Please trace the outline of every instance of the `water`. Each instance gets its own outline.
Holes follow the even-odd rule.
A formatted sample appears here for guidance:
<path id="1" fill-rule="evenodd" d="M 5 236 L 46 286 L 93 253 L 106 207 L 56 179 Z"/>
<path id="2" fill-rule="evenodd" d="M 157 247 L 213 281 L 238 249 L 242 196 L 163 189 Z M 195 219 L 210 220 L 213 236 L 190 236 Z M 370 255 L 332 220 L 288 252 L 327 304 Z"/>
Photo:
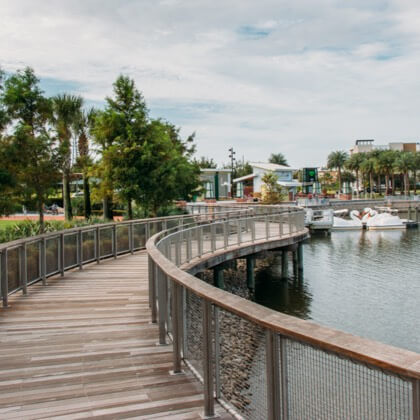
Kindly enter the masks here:
<path id="1" fill-rule="evenodd" d="M 304 244 L 304 274 L 301 280 L 293 278 L 291 261 L 289 261 L 290 276 L 287 280 L 281 279 L 281 263 L 279 258 L 271 262 L 269 267 L 258 272 L 257 278 L 256 301 L 273 309 L 305 319 L 309 319 L 326 326 L 420 353 L 420 229 L 410 229 L 406 231 L 365 231 L 333 232 L 330 237 L 314 236 Z"/>

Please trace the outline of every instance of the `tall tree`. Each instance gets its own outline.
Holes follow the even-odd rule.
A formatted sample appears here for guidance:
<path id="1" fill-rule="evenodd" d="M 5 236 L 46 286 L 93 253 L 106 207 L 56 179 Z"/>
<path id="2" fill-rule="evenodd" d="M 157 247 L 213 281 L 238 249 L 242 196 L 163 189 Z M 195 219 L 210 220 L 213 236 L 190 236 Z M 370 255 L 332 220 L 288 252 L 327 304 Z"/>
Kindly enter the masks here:
<path id="1" fill-rule="evenodd" d="M 403 174 L 404 186 L 404 194 L 408 197 L 410 189 L 409 184 L 409 172 L 414 170 L 415 164 L 414 158 L 414 154 L 410 152 L 401 152 L 398 157 L 396 161 L 396 168 Z"/>
<path id="2" fill-rule="evenodd" d="M 206 156 L 201 156 L 200 159 L 194 159 L 194 163 L 198 165 L 199 168 L 204 169 L 213 169 L 217 168 L 217 164 L 212 158 L 204 157 Z"/>
<path id="3" fill-rule="evenodd" d="M 286 158 L 283 153 L 272 153 L 269 158 L 269 162 L 272 163 L 285 166 L 289 166 Z"/>
<path id="4" fill-rule="evenodd" d="M 365 157 L 363 153 L 356 153 L 352 155 L 351 155 L 349 159 L 345 162 L 345 166 L 350 170 L 354 172 L 355 174 L 356 181 L 357 195 L 359 198 L 359 179 L 360 167 Z"/>
<path id="5" fill-rule="evenodd" d="M 373 176 L 375 172 L 376 162 L 374 158 L 368 158 L 363 161 L 361 165 L 361 169 L 362 173 L 368 176 L 369 182 L 370 196 L 372 199 L 373 193 Z"/>
<path id="6" fill-rule="evenodd" d="M 377 168 L 379 173 L 383 173 L 385 176 L 385 181 L 386 195 L 389 195 L 389 188 L 390 178 L 392 174 L 394 166 L 395 158 L 395 153 L 390 150 L 385 150 L 380 153 L 377 159 Z"/>
<path id="7" fill-rule="evenodd" d="M 39 81 L 31 68 L 27 68 L 7 78 L 4 84 L 4 90 L 1 94 L 0 100 L 4 105 L 8 118 L 12 123 L 10 127 L 11 134 L 8 139 L 9 156 L 13 157 L 12 165 L 15 169 L 14 175 L 18 184 L 30 195 L 35 195 L 41 228 L 41 233 L 44 229 L 44 205 L 49 192 L 56 184 L 59 174 L 59 169 L 62 164 L 63 150 L 48 130 L 48 122 L 51 116 L 51 102 L 44 97 L 39 85 Z"/>
<path id="8" fill-rule="evenodd" d="M 414 167 L 413 171 L 414 183 L 414 195 L 418 194 L 417 193 L 417 174 L 419 170 L 420 172 L 420 151 L 416 151 L 418 152 L 415 152 L 413 166 Z"/>
<path id="9" fill-rule="evenodd" d="M 71 141 L 73 133 L 72 130 L 80 119 L 80 114 L 82 110 L 83 103 L 83 99 L 79 96 L 64 94 L 60 94 L 52 98 L 52 123 L 55 129 L 65 157 L 64 159 L 62 171 L 63 193 L 63 202 L 66 220 L 72 220 L 71 194 L 70 189 L 71 165 Z"/>
<path id="10" fill-rule="evenodd" d="M 348 157 L 347 153 L 343 151 L 334 151 L 336 152 L 331 152 L 328 156 L 327 165 L 329 169 L 336 169 L 338 172 L 338 177 L 339 191 L 341 194 L 341 174 L 342 168 L 343 168 Z"/>

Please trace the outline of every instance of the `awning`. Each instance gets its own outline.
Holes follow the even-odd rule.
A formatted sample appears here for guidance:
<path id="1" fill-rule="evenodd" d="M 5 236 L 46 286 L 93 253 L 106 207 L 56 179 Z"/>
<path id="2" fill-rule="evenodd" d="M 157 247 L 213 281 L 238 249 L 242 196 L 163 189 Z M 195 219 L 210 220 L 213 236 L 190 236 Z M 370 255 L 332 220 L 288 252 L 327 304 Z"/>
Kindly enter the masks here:
<path id="1" fill-rule="evenodd" d="M 302 186 L 302 183 L 298 181 L 278 181 L 278 184 L 283 187 L 287 187 L 291 188 L 294 187 L 298 187 Z"/>
<path id="2" fill-rule="evenodd" d="M 250 174 L 237 178 L 232 181 L 235 183 L 245 181 L 251 179 L 252 179 L 257 175 L 252 173 L 253 174 Z"/>

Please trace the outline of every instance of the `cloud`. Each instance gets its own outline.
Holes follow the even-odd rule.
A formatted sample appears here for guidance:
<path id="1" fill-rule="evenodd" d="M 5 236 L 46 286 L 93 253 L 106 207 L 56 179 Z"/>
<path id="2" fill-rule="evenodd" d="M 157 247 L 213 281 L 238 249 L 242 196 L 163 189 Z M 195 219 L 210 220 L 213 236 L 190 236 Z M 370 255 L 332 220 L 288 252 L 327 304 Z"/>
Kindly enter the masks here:
<path id="1" fill-rule="evenodd" d="M 305 0 L 298 1 L 266 0 L 258 3 L 247 0 L 228 0 L 221 5 L 211 0 L 164 0 L 152 2 L 129 0 L 75 0 L 71 2 L 16 0 L 9 2 L 0 0 L 0 66 L 9 71 L 28 65 L 34 67 L 48 93 L 62 89 L 82 93 L 90 104 L 100 104 L 104 97 L 112 93 L 112 83 L 120 72 L 131 75 L 144 94 L 154 116 L 160 116 L 182 126 L 182 134 L 197 132 L 198 152 L 221 161 L 227 161 L 227 149 L 232 146 L 248 160 L 265 160 L 273 152 L 284 152 L 292 166 L 323 163 L 330 150 L 348 149 L 357 137 L 373 137 L 381 144 L 391 140 L 416 138 L 420 124 L 417 113 L 420 105 L 418 71 L 420 63 L 420 5 L 414 0 L 371 1 Z"/>

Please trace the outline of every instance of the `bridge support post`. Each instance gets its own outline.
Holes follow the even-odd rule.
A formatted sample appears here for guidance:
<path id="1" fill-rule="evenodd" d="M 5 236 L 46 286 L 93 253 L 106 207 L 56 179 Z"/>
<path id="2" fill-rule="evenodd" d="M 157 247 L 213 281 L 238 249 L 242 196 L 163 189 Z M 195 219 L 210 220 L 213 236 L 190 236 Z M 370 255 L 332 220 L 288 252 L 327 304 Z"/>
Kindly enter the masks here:
<path id="1" fill-rule="evenodd" d="M 255 265 L 255 257 L 252 255 L 246 257 L 246 263 L 247 283 L 247 287 L 250 289 L 255 290 L 255 271 L 254 273 Z"/>
<path id="2" fill-rule="evenodd" d="M 213 271 L 214 285 L 219 288 L 222 289 L 226 288 L 225 287 L 224 282 L 224 277 L 223 266 L 221 265 L 219 266 L 214 267 Z"/>
<path id="3" fill-rule="evenodd" d="M 300 274 L 303 273 L 303 246 L 301 242 L 298 245 L 297 251 L 298 265 L 298 269 Z"/>
<path id="4" fill-rule="evenodd" d="M 295 277 L 297 276 L 298 272 L 298 254 L 297 249 L 295 249 L 292 251 L 293 265 L 293 273 Z"/>
<path id="5" fill-rule="evenodd" d="M 282 252 L 282 259 L 281 257 L 282 263 L 282 278 L 287 278 L 288 276 L 288 251 L 287 249 L 283 249 Z"/>

